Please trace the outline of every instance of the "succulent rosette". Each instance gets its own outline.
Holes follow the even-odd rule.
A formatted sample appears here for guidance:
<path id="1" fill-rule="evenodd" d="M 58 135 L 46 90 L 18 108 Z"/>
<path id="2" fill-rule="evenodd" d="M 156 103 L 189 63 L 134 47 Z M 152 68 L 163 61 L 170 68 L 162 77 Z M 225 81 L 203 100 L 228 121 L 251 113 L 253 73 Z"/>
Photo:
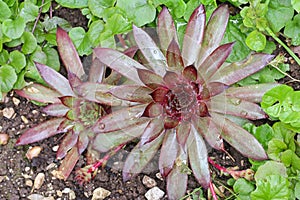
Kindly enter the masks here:
<path id="1" fill-rule="evenodd" d="M 192 14 L 188 22 L 181 48 L 179 44 L 175 26 L 169 11 L 164 7 L 158 17 L 157 34 L 159 38 L 159 45 L 141 28 L 133 26 L 133 33 L 136 44 L 142 56 L 139 62 L 115 50 L 107 48 L 96 48 L 94 52 L 98 59 L 113 70 L 128 78 L 133 83 L 115 86 L 110 89 L 109 93 L 122 100 L 135 103 L 134 105 L 123 107 L 99 119 L 92 129 L 98 133 L 94 141 L 94 149 L 105 152 L 118 145 L 126 143 L 139 137 L 139 142 L 132 150 L 125 161 L 123 169 L 123 177 L 125 181 L 142 171 L 160 148 L 160 153 L 158 162 L 160 173 L 166 178 L 168 195 L 168 199 L 178 199 L 185 194 L 188 176 L 185 169 L 190 168 L 198 181 L 205 189 L 211 182 L 208 161 L 206 142 L 215 149 L 224 150 L 223 139 L 245 156 L 257 160 L 262 160 L 268 158 L 262 146 L 252 135 L 237 124 L 234 119 L 239 118 L 254 120 L 266 118 L 265 114 L 257 103 L 261 101 L 262 95 L 277 84 L 261 84 L 242 87 L 236 87 L 232 85 L 263 68 L 274 56 L 260 53 L 250 55 L 247 59 L 236 63 L 224 63 L 232 50 L 234 43 L 220 44 L 226 29 L 229 13 L 227 6 L 223 5 L 217 8 L 212 14 L 207 24 L 204 6 L 200 5 Z"/>

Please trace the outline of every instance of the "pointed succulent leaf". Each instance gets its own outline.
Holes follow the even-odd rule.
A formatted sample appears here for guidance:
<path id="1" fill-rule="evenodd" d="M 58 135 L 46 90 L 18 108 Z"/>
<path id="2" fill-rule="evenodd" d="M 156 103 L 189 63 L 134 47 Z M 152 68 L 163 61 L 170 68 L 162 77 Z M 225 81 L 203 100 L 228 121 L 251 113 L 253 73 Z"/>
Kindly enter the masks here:
<path id="1" fill-rule="evenodd" d="M 236 98 L 231 97 L 227 97 L 224 95 L 218 95 L 213 97 L 212 97 L 210 102 L 207 103 L 208 107 L 209 107 L 209 111 L 236 116 L 244 118 L 253 120 L 262 119 L 266 118 L 266 115 L 260 107 L 260 106 L 254 103 L 243 100 Z"/>
<path id="2" fill-rule="evenodd" d="M 169 71 L 168 70 L 163 78 L 164 82 L 165 82 L 167 87 L 170 88 L 174 87 L 176 83 L 176 81 L 179 81 L 179 77 L 177 73 Z"/>
<path id="3" fill-rule="evenodd" d="M 76 96 L 73 91 L 68 81 L 64 76 L 57 72 L 53 69 L 43 64 L 37 63 L 36 62 L 36 66 L 38 70 L 42 77 L 49 86 L 57 91 L 61 94 L 65 96 Z"/>
<path id="4" fill-rule="evenodd" d="M 124 164 L 123 171 L 123 180 L 125 181 L 129 180 L 133 176 L 141 172 L 148 163 L 151 160 L 158 150 L 162 142 L 163 138 L 163 133 L 156 138 L 156 139 L 151 142 L 141 146 L 139 142 L 130 153 L 127 158 Z"/>
<path id="5" fill-rule="evenodd" d="M 226 95 L 230 97 L 234 97 L 237 98 L 251 102 L 258 103 L 262 101 L 262 96 L 269 90 L 279 85 L 278 83 L 263 83 L 265 84 L 260 84 L 250 85 L 242 87 L 231 87 L 226 90 Z"/>
<path id="6" fill-rule="evenodd" d="M 221 129 L 218 129 L 215 124 L 211 121 L 210 117 L 199 117 L 195 115 L 192 119 L 192 123 L 195 129 L 202 135 L 209 145 L 215 149 L 219 150 L 223 150 L 223 140 L 221 136 Z"/>
<path id="7" fill-rule="evenodd" d="M 171 15 L 166 7 L 163 7 L 161 11 L 158 16 L 157 25 L 158 25 L 157 30 L 158 35 L 160 42 L 160 44 L 161 48 L 165 55 L 169 45 L 173 39 L 175 40 L 178 45 L 178 42 L 176 30 L 176 29 Z"/>
<path id="8" fill-rule="evenodd" d="M 139 49 L 137 46 L 133 46 L 129 48 L 124 51 L 124 54 L 130 57 L 131 58 L 133 58 Z"/>
<path id="9" fill-rule="evenodd" d="M 152 141 L 159 136 L 162 132 L 164 128 L 162 119 L 160 118 L 155 118 L 151 120 L 145 129 L 142 136 L 141 136 L 140 140 L 140 144 L 141 146 L 146 144 Z"/>
<path id="10" fill-rule="evenodd" d="M 257 141 L 255 137 L 244 129 L 239 126 L 228 119 L 218 114 L 214 113 L 211 113 L 213 121 L 218 127 L 222 129 L 222 137 L 232 146 L 243 155 L 249 158 L 256 160 L 263 160 L 268 158 L 261 144 Z"/>
<path id="11" fill-rule="evenodd" d="M 56 118 L 47 121 L 34 127 L 27 130 L 23 133 L 21 137 L 17 139 L 16 145 L 23 145 L 28 144 L 42 140 L 57 134 L 60 133 L 57 131 L 60 124 L 64 119 L 65 118 Z"/>
<path id="12" fill-rule="evenodd" d="M 69 176 L 76 164 L 79 159 L 80 155 L 76 146 L 74 146 L 67 154 L 67 155 L 64 159 L 59 167 L 58 171 L 61 172 L 61 175 L 64 180 L 66 180 Z"/>
<path id="13" fill-rule="evenodd" d="M 203 5 L 201 5 L 195 9 L 192 14 L 187 25 L 183 41 L 182 51 L 182 55 L 184 62 L 185 66 L 193 65 L 197 58 L 202 41 L 204 33 L 206 21 L 205 9 Z"/>
<path id="14" fill-rule="evenodd" d="M 209 187 L 210 179 L 210 173 L 208 165 L 208 161 L 206 145 L 202 138 L 202 137 L 198 131 L 192 125 L 191 130 L 190 136 L 188 139 L 188 155 L 190 163 L 190 165 L 194 175 L 203 188 L 207 188 Z"/>
<path id="15" fill-rule="evenodd" d="M 76 76 L 80 78 L 84 76 L 82 75 L 85 75 L 84 69 L 78 54 L 70 38 L 67 33 L 63 29 L 58 27 L 56 37 L 58 49 L 60 56 L 67 70 L 75 74 L 76 74 Z"/>
<path id="16" fill-rule="evenodd" d="M 149 122 L 149 120 L 146 120 L 142 122 L 144 123 L 137 124 L 133 126 L 127 127 L 126 129 L 122 129 L 115 131 L 107 133 L 98 133 L 94 139 L 93 140 L 93 148 L 98 151 L 101 152 L 106 152 L 115 147 L 121 144 L 126 143 L 136 138 L 140 137 L 143 133 L 144 129 L 145 129 Z"/>
<path id="17" fill-rule="evenodd" d="M 168 94 L 169 90 L 168 88 L 162 87 L 158 87 L 158 88 L 154 90 L 151 94 L 152 98 L 154 101 L 155 102 L 163 103 L 165 99 L 167 94 Z"/>
<path id="18" fill-rule="evenodd" d="M 138 69 L 146 69 L 145 67 L 136 61 L 120 52 L 117 51 L 112 49 L 106 48 L 95 48 L 94 51 L 95 54 L 100 61 L 111 68 L 112 69 L 118 72 L 124 76 L 137 83 L 141 85 L 143 85 L 143 84 L 138 75 L 137 70 Z"/>
<path id="19" fill-rule="evenodd" d="M 189 122 L 185 122 L 183 120 L 176 128 L 176 138 L 178 142 L 181 146 L 182 147 L 184 147 L 186 143 L 188 137 L 190 133 L 191 127 Z"/>
<path id="20" fill-rule="evenodd" d="M 166 182 L 167 182 L 167 189 L 168 199 L 181 199 L 184 195 L 186 191 L 187 186 L 188 174 L 185 170 L 188 166 L 187 165 L 187 157 L 186 150 L 182 150 L 180 147 L 179 150 L 177 154 L 177 158 L 173 167 L 172 171 L 168 174 Z"/>
<path id="21" fill-rule="evenodd" d="M 217 72 L 217 71 L 225 61 L 230 54 L 232 50 L 234 43 L 229 43 L 220 46 L 211 53 L 203 62 L 198 68 L 200 74 L 205 74 L 205 76 L 207 79 Z"/>
<path id="22" fill-rule="evenodd" d="M 176 127 L 179 123 L 180 122 L 179 119 L 168 117 L 170 116 L 168 116 L 164 118 L 164 125 L 165 129 L 171 129 Z"/>
<path id="23" fill-rule="evenodd" d="M 161 76 L 154 72 L 149 70 L 139 69 L 138 70 L 138 75 L 141 81 L 147 86 L 152 89 L 156 89 L 159 86 L 161 86 L 165 84 L 163 80 L 162 76 Z"/>
<path id="24" fill-rule="evenodd" d="M 93 56 L 93 60 L 89 70 L 89 81 L 95 83 L 101 83 L 104 79 L 105 75 L 106 67 L 94 54 Z"/>
<path id="25" fill-rule="evenodd" d="M 75 103 L 78 99 L 74 97 L 70 96 L 62 96 L 64 97 L 60 97 L 61 103 L 67 107 L 70 108 L 75 107 Z"/>
<path id="26" fill-rule="evenodd" d="M 77 75 L 71 72 L 68 72 L 68 80 L 71 86 L 73 91 L 77 91 L 75 90 L 74 89 L 83 83 L 81 79 L 80 78 L 76 76 Z"/>
<path id="27" fill-rule="evenodd" d="M 226 66 L 220 68 L 216 74 L 210 79 L 210 82 L 219 82 L 223 83 L 227 85 L 231 85 L 262 69 L 274 56 L 272 55 L 271 55 L 259 53 L 255 54 L 252 54 L 249 58 L 245 60 L 240 62 L 236 62 Z"/>
<path id="28" fill-rule="evenodd" d="M 183 71 L 183 75 L 187 80 L 192 81 L 196 81 L 197 79 L 197 74 L 198 76 L 197 72 L 198 73 L 196 68 L 192 65 L 185 67 Z"/>
<path id="29" fill-rule="evenodd" d="M 80 154 L 82 154 L 84 150 L 86 150 L 87 147 L 89 143 L 89 139 L 86 132 L 89 130 L 84 130 L 80 132 L 78 137 L 77 146 L 79 155 Z"/>
<path id="30" fill-rule="evenodd" d="M 110 91 L 110 93 L 114 96 L 121 99 L 133 102 L 146 103 L 148 103 L 152 101 L 152 99 L 150 95 L 148 94 L 150 94 L 152 90 L 148 88 L 143 86 L 133 85 L 119 85 L 121 86 L 113 87 Z"/>
<path id="31" fill-rule="evenodd" d="M 179 46 L 177 42 L 173 39 L 168 47 L 166 54 L 166 56 L 168 67 L 167 69 L 171 71 L 175 71 L 179 72 L 183 69 L 184 65 Z"/>
<path id="32" fill-rule="evenodd" d="M 227 25 L 229 17 L 229 11 L 228 6 L 224 4 L 224 5 L 219 6 L 212 14 L 208 22 L 203 39 L 199 52 L 198 57 L 197 55 L 198 60 L 196 60 L 196 67 L 199 67 L 206 58 L 218 47 L 220 43 L 223 38 Z"/>
<path id="33" fill-rule="evenodd" d="M 139 48 L 142 52 L 144 56 L 155 73 L 161 76 L 164 76 L 166 72 L 167 66 L 167 62 L 165 57 L 163 54 L 149 35 L 144 31 L 140 28 L 137 27 L 133 25 L 133 31 L 135 40 Z"/>
<path id="34" fill-rule="evenodd" d="M 47 106 L 43 109 L 43 113 L 44 112 L 48 115 L 52 116 L 61 117 L 65 116 L 66 114 L 69 110 L 70 109 L 61 103 L 53 103 L 55 104 L 51 104 Z"/>
<path id="35" fill-rule="evenodd" d="M 152 102 L 151 103 L 146 106 L 148 107 L 146 107 L 144 112 L 142 116 L 152 118 L 152 117 L 156 117 L 162 114 L 163 110 L 163 108 L 161 104 L 160 103 L 156 103 Z"/>
<path id="36" fill-rule="evenodd" d="M 130 107 L 127 108 L 123 108 L 120 110 L 113 112 L 110 114 L 104 116 L 97 121 L 93 128 L 94 133 L 95 132 L 99 132 L 104 133 L 123 129 L 136 124 L 142 123 L 145 119 L 139 117 L 143 114 L 143 113 L 146 107 L 146 105 L 139 105 Z"/>
<path id="37" fill-rule="evenodd" d="M 78 134 L 72 130 L 67 133 L 60 144 L 56 154 L 57 159 L 62 159 L 66 156 L 68 151 L 73 147 L 76 145 L 78 138 Z"/>
<path id="38" fill-rule="evenodd" d="M 59 103 L 60 101 L 58 97 L 62 95 L 58 92 L 52 89 L 36 83 L 34 83 L 30 85 L 25 87 L 21 90 L 15 90 L 15 91 L 18 95 L 26 98 L 32 100 L 37 101 L 43 103 Z"/>
<path id="39" fill-rule="evenodd" d="M 168 175 L 173 168 L 173 166 L 177 157 L 177 153 L 175 152 L 178 152 L 180 148 L 176 139 L 176 132 L 171 129 L 167 130 L 166 130 L 164 134 L 165 135 L 164 138 L 161 149 L 159 160 L 159 167 L 161 175 L 164 177 L 168 176 Z"/>
<path id="40" fill-rule="evenodd" d="M 209 92 L 209 95 L 210 97 L 215 96 L 225 91 L 228 87 L 229 86 L 222 84 L 224 83 L 216 82 L 211 82 L 207 84 L 206 87 Z"/>

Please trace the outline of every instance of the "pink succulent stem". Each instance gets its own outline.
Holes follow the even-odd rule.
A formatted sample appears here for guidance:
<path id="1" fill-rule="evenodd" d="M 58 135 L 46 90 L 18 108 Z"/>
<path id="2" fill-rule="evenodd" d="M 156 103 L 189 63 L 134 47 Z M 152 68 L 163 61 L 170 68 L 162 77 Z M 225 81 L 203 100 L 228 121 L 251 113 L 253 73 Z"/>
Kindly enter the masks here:
<path id="1" fill-rule="evenodd" d="M 122 144 L 118 146 L 114 149 L 107 153 L 104 157 L 94 164 L 93 165 L 93 166 L 88 169 L 88 173 L 92 173 L 93 172 L 98 168 L 101 166 L 105 165 L 107 161 L 108 161 L 110 157 L 114 155 L 121 149 L 125 146 L 125 143 Z"/>
<path id="2" fill-rule="evenodd" d="M 218 200 L 218 198 L 214 190 L 214 187 L 211 181 L 209 184 L 209 187 L 213 198 L 214 200 Z"/>
<path id="3" fill-rule="evenodd" d="M 117 36 L 119 40 L 123 47 L 124 48 L 128 47 L 127 46 L 124 40 L 125 39 L 123 39 L 121 34 L 117 34 Z"/>

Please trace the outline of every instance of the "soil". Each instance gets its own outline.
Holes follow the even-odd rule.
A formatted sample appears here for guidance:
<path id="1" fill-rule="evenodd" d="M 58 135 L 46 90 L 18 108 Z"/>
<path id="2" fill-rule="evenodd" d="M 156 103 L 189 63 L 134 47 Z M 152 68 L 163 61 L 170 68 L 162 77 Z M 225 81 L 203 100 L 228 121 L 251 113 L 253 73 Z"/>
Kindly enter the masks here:
<path id="1" fill-rule="evenodd" d="M 123 183 L 121 171 L 112 166 L 122 166 L 124 159 L 123 153 L 117 154 L 104 169 L 100 170 L 92 181 L 82 186 L 77 183 L 74 178 L 74 173 L 71 174 L 67 181 L 56 179 L 52 172 L 56 170 L 60 163 L 56 158 L 55 148 L 60 142 L 61 136 L 52 137 L 34 144 L 16 147 L 15 143 L 18 137 L 28 128 L 48 119 L 46 115 L 41 112 L 42 107 L 38 106 L 19 96 L 12 92 L 7 95 L 4 102 L 0 104 L 0 132 L 9 134 L 10 139 L 8 144 L 0 146 L 0 200 L 6 200 L 25 199 L 32 194 L 39 194 L 50 199 L 60 199 L 62 200 L 75 199 L 83 200 L 92 198 L 93 191 L 99 187 L 104 188 L 112 193 L 105 199 L 138 199 L 142 200 L 145 199 L 145 193 L 150 189 L 141 182 L 145 175 L 154 179 L 160 189 L 165 192 L 166 182 L 157 176 L 158 172 L 155 168 L 156 163 L 152 162 L 143 173 L 128 181 Z M 226 145 L 226 150 L 231 154 L 232 158 L 225 153 L 212 150 L 208 156 L 215 158 L 215 162 L 225 167 L 233 167 L 237 166 L 241 169 L 247 169 L 250 165 L 247 158 L 245 158 L 232 148 Z M 81 26 L 86 28 L 87 23 L 86 19 L 79 10 L 71 10 L 64 8 L 60 8 L 54 12 L 53 15 L 62 17 L 68 20 L 73 26 Z M 221 174 L 211 166 L 212 176 L 216 185 L 225 184 L 228 177 Z M 41 146 L 42 150 L 38 157 L 31 160 L 27 159 L 25 154 L 29 148 L 34 146 Z M 35 178 L 39 173 L 45 173 L 45 180 L 39 189 L 32 189 Z M 289 74 L 296 79 L 300 79 L 300 75 L 299 66 L 292 64 Z M 200 186 L 191 174 L 188 183 L 188 192 L 200 187 Z M 79 168 L 83 166 L 85 162 L 83 155 L 75 168 Z M 13 112 L 11 117 L 4 117 L 2 112 L 7 111 Z M 299 83 L 289 83 L 296 89 L 300 88 Z M 285 77 L 280 83 L 285 83 L 290 80 Z M 165 193 L 163 199 L 168 199 Z M 130 144 L 127 148 L 132 148 Z"/>

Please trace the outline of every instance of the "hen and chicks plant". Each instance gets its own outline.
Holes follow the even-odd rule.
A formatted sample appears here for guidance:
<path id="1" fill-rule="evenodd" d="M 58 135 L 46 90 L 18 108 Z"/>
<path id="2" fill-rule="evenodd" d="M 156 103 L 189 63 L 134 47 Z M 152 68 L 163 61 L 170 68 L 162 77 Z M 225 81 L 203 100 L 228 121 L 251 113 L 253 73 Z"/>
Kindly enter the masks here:
<path id="1" fill-rule="evenodd" d="M 154 41 L 145 31 L 133 25 L 133 35 L 137 46 L 142 55 L 138 54 L 139 62 L 115 50 L 106 48 L 96 48 L 94 52 L 98 59 L 113 70 L 118 72 L 131 81 L 127 84 L 114 86 L 108 92 L 117 98 L 135 103 L 128 107 L 121 107 L 99 119 L 92 129 L 98 133 L 93 142 L 93 148 L 101 153 L 138 138 L 139 142 L 132 150 L 125 161 L 123 169 L 123 177 L 124 181 L 141 172 L 160 149 L 158 165 L 161 175 L 166 178 L 168 195 L 168 199 L 178 199 L 185 194 L 188 177 L 186 170 L 189 166 L 197 180 L 204 188 L 208 188 L 211 182 L 208 160 L 206 142 L 215 149 L 225 151 L 223 144 L 224 140 L 245 156 L 257 160 L 268 159 L 262 146 L 252 135 L 237 124 L 235 119 L 240 118 L 252 120 L 262 119 L 267 117 L 257 103 L 261 101 L 262 95 L 277 84 L 262 84 L 239 87 L 232 86 L 237 82 L 262 69 L 274 56 L 261 53 L 253 54 L 243 61 L 235 63 L 224 63 L 232 50 L 234 43 L 220 44 L 226 28 L 229 16 L 227 5 L 222 5 L 215 10 L 206 24 L 206 16 L 204 6 L 200 5 L 193 13 L 190 18 L 183 39 L 182 47 L 178 42 L 177 32 L 171 16 L 167 9 L 163 8 L 158 17 L 157 33 L 160 45 L 156 45 Z"/>
<path id="2" fill-rule="evenodd" d="M 206 24 L 206 15 L 204 6 L 200 5 L 191 15 L 184 35 L 182 45 L 180 45 L 174 22 L 168 10 L 164 7 L 159 14 L 157 32 L 159 43 L 158 45 L 145 31 L 133 25 L 133 34 L 136 46 L 124 53 L 108 48 L 94 48 L 96 67 L 91 67 L 92 75 L 87 83 L 82 81 L 85 74 L 78 56 L 73 45 L 64 31 L 58 28 L 57 39 L 59 51 L 68 73 L 69 80 L 45 65 L 35 64 L 50 88 L 37 84 L 31 85 L 17 93 L 27 98 L 45 103 L 52 103 L 43 110 L 49 115 L 57 117 L 26 131 L 17 142 L 18 145 L 27 144 L 61 133 L 65 134 L 57 154 L 61 158 L 66 157 L 60 168 L 64 178 L 67 178 L 82 152 L 86 149 L 96 155 L 107 152 L 106 156 L 93 166 L 79 170 L 77 175 L 81 182 L 91 178 L 84 178 L 97 167 L 105 163 L 109 157 L 129 142 L 138 139 L 138 143 L 131 151 L 127 157 L 123 168 L 123 177 L 124 181 L 141 172 L 160 149 L 158 164 L 160 172 L 166 179 L 168 199 L 178 199 L 186 193 L 189 167 L 198 181 L 204 188 L 208 188 L 211 183 L 206 143 L 216 150 L 224 151 L 223 139 L 245 156 L 257 160 L 262 160 L 267 158 L 265 151 L 259 142 L 248 132 L 238 125 L 237 119 L 242 118 L 252 120 L 262 119 L 267 117 L 258 104 L 266 91 L 278 84 L 261 84 L 242 87 L 235 87 L 235 83 L 260 70 L 271 60 L 273 56 L 261 53 L 250 55 L 246 60 L 235 63 L 225 63 L 232 50 L 234 43 L 221 44 L 222 39 L 228 22 L 229 12 L 226 5 L 222 5 L 215 10 Z M 104 79 L 105 69 L 102 64 L 110 67 L 112 74 Z M 137 51 L 136 60 L 132 58 Z M 122 75 L 122 81 L 117 80 Z"/>

